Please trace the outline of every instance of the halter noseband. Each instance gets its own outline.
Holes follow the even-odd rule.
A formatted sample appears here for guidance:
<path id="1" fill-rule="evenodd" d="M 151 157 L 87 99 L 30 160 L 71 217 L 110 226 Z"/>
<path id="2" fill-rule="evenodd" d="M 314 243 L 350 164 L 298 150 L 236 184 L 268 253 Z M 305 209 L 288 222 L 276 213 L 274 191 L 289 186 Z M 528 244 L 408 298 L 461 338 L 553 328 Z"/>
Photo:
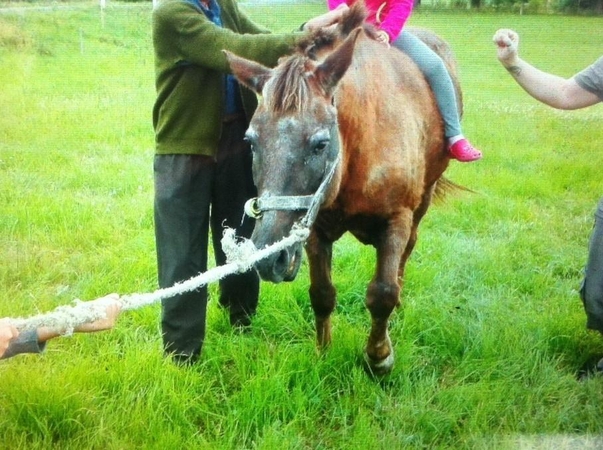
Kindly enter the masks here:
<path id="1" fill-rule="evenodd" d="M 339 164 L 341 157 L 338 151 L 335 160 L 331 162 L 331 166 L 327 174 L 323 179 L 319 187 L 314 195 L 296 196 L 265 196 L 252 198 L 245 203 L 244 210 L 247 215 L 252 218 L 257 219 L 261 218 L 264 211 L 275 210 L 287 210 L 291 211 L 298 210 L 308 210 L 302 221 L 302 225 L 306 226 L 310 226 L 314 221 L 318 212 L 318 208 L 322 203 L 324 198 L 324 194 Z"/>

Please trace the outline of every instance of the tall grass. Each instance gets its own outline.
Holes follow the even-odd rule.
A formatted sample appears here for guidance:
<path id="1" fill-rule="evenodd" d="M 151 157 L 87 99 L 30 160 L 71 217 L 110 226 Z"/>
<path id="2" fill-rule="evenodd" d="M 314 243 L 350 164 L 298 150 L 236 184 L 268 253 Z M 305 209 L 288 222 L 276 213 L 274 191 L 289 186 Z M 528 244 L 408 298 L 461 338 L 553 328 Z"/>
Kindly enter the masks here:
<path id="1" fill-rule="evenodd" d="M 464 132 L 486 153 L 482 162 L 451 165 L 447 176 L 477 193 L 457 195 L 432 207 L 420 229 L 420 240 L 408 266 L 402 307 L 393 317 L 391 328 L 397 359 L 392 375 L 376 381 L 362 371 L 361 354 L 370 321 L 364 307 L 364 290 L 373 270 L 373 252 L 347 237 L 335 246 L 334 274 L 340 300 L 334 317 L 334 345 L 321 356 L 315 350 L 312 312 L 307 297 L 307 266 L 293 284 L 263 285 L 259 312 L 250 334 L 235 334 L 215 302 L 210 302 L 206 345 L 201 363 L 181 369 L 162 358 L 158 326 L 159 309 L 156 305 L 124 314 L 113 332 L 56 339 L 43 355 L 22 356 L 0 363 L 0 446 L 4 448 L 119 449 L 142 448 L 260 449 L 473 448 L 566 448 L 600 445 L 603 434 L 602 379 L 577 382 L 579 368 L 603 355 L 603 341 L 584 327 L 584 315 L 577 295 L 596 201 L 602 193 L 603 137 L 601 106 L 577 112 L 555 112 L 528 98 L 497 63 L 491 37 L 497 27 L 513 27 L 521 33 L 521 53 L 540 68 L 568 77 L 600 56 L 602 19 L 553 16 L 486 15 L 418 10 L 410 23 L 433 29 L 450 42 L 458 58 L 465 96 Z M 80 298 L 86 300 L 115 291 L 123 294 L 156 290 L 152 208 L 152 173 L 153 137 L 150 114 L 154 96 L 149 5 L 110 4 L 102 16 L 96 4 L 80 3 L 75 7 L 3 12 L 0 22 L 0 316 L 28 316 Z M 244 6 L 257 20 L 278 31 L 288 31 L 322 9 L 316 2 L 305 5 Z"/>

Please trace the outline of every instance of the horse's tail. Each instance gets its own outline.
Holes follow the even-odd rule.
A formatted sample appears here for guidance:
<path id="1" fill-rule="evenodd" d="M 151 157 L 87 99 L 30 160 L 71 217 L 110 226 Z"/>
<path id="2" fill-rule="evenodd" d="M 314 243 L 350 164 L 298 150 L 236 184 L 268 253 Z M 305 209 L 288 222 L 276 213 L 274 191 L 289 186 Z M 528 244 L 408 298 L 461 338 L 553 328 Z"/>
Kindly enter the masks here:
<path id="1" fill-rule="evenodd" d="M 462 191 L 467 192 L 476 193 L 473 190 L 453 182 L 446 177 L 442 176 L 436 183 L 433 195 L 434 200 L 438 201 L 442 201 L 449 195 L 453 193 Z"/>

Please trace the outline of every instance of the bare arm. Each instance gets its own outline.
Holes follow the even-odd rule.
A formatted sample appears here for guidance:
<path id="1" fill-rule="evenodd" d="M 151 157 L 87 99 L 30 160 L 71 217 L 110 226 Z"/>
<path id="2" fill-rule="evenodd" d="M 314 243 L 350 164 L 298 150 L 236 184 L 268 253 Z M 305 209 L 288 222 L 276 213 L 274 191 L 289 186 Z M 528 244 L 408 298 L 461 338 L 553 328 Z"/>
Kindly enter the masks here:
<path id="1" fill-rule="evenodd" d="M 540 70 L 520 58 L 518 52 L 519 36 L 513 30 L 501 29 L 496 32 L 493 39 L 497 47 L 497 56 L 500 62 L 527 93 L 537 100 L 554 108 L 568 110 L 583 108 L 600 102 L 599 98 L 594 94 L 580 87 L 573 78 L 566 79 Z"/>
<path id="2" fill-rule="evenodd" d="M 303 29 L 306 31 L 313 31 L 317 29 L 322 28 L 328 27 L 337 23 L 340 21 L 343 15 L 348 9 L 347 3 L 341 3 L 335 8 L 319 16 L 313 18 L 304 24 Z"/>
<path id="3" fill-rule="evenodd" d="M 119 301 L 119 296 L 116 294 L 111 294 L 104 297 L 91 301 L 105 308 L 105 318 L 97 320 L 93 322 L 80 325 L 75 328 L 73 332 L 83 333 L 87 333 L 107 330 L 113 328 L 118 317 L 121 311 L 121 304 Z M 43 343 L 49 340 L 61 336 L 63 331 L 48 327 L 41 327 L 37 328 L 38 342 Z"/>
<path id="4" fill-rule="evenodd" d="M 8 358 L 21 353 L 37 353 L 42 352 L 47 341 L 62 335 L 65 331 L 50 327 L 42 326 L 34 330 L 28 330 L 21 333 L 5 319 L 0 319 L 0 359 Z M 113 327 L 121 311 L 121 303 L 117 294 L 111 294 L 104 297 L 91 301 L 90 303 L 104 309 L 105 317 L 92 322 L 85 323 L 74 328 L 74 332 L 85 333 L 107 330 Z"/>
<path id="5" fill-rule="evenodd" d="M 19 334 L 16 328 L 12 326 L 7 323 L 0 323 L 0 359 L 4 355 L 9 346 L 11 341 L 19 335 Z"/>

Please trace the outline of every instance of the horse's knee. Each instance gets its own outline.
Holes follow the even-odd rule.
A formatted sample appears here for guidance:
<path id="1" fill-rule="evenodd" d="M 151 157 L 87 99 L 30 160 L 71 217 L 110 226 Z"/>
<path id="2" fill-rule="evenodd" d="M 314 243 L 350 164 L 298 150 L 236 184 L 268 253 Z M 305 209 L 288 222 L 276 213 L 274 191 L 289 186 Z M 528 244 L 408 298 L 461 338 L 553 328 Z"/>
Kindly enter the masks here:
<path id="1" fill-rule="evenodd" d="M 366 305 L 373 318 L 388 318 L 393 310 L 399 303 L 399 299 L 400 289 L 399 285 L 380 282 L 374 282 L 369 285 L 367 292 Z"/>
<path id="2" fill-rule="evenodd" d="M 332 285 L 326 285 L 324 286 L 310 285 L 309 293 L 313 310 L 316 316 L 321 317 L 327 317 L 332 313 L 336 305 L 336 288 Z"/>

